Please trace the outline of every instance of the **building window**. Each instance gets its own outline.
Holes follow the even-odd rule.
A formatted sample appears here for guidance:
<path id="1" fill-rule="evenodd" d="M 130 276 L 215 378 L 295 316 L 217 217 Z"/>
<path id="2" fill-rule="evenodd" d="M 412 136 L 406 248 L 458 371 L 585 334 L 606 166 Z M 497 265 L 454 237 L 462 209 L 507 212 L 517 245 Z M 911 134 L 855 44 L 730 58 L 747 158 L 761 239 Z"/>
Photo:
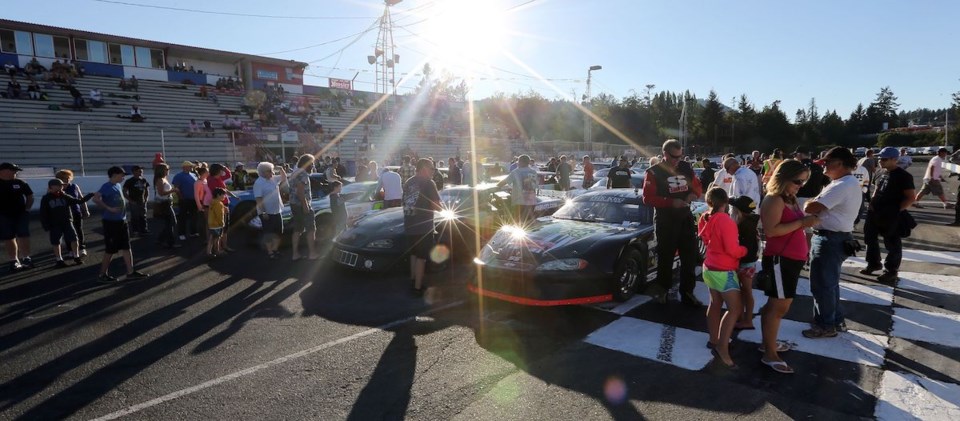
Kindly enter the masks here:
<path id="1" fill-rule="evenodd" d="M 102 63 L 107 63 L 108 56 L 106 43 L 99 41 L 77 39 L 75 42 L 76 54 L 78 60 Z"/>
<path id="2" fill-rule="evenodd" d="M 129 45 L 109 44 L 110 62 L 112 64 L 127 66 L 135 66 L 134 48 Z"/>
<path id="3" fill-rule="evenodd" d="M 136 61 L 138 67 L 143 67 L 161 69 L 165 69 L 163 54 L 162 50 L 143 47 L 136 47 Z"/>
<path id="4" fill-rule="evenodd" d="M 0 51 L 7 53 L 11 53 L 25 55 L 33 55 L 33 47 L 30 33 L 28 32 L 0 29 Z"/>
<path id="5" fill-rule="evenodd" d="M 67 37 L 53 36 L 46 34 L 33 34 L 35 47 L 36 47 L 36 56 L 64 59 L 69 60 L 70 56 L 69 41 Z"/>

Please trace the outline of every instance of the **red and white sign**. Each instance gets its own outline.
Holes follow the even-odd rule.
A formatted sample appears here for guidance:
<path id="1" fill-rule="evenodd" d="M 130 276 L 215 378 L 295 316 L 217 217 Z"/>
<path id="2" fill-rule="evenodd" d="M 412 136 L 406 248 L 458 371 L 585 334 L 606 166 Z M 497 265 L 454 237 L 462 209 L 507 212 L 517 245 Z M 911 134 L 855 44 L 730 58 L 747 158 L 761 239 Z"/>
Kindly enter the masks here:
<path id="1" fill-rule="evenodd" d="M 350 80 L 343 79 L 329 78 L 329 87 L 332 88 L 348 90 L 352 90 L 352 81 Z"/>

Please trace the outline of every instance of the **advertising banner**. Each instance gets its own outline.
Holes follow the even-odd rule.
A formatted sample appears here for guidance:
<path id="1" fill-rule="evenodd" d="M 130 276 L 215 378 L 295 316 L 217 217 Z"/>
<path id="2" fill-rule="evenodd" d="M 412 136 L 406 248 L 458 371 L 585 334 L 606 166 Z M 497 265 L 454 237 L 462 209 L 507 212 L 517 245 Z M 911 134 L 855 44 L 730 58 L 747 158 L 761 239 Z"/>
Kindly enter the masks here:
<path id="1" fill-rule="evenodd" d="M 329 87 L 332 88 L 348 90 L 352 90 L 352 81 L 343 79 L 329 78 Z"/>

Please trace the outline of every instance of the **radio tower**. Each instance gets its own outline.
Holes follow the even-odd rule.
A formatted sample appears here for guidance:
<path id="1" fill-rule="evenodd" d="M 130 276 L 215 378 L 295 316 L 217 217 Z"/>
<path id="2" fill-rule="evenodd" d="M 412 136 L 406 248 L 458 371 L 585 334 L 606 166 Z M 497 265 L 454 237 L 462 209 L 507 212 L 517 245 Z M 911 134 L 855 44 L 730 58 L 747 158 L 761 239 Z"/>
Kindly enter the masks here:
<path id="1" fill-rule="evenodd" d="M 403 0 L 384 0 L 385 8 L 382 16 L 379 21 L 379 31 L 373 55 L 368 56 L 368 62 L 375 67 L 375 92 L 381 95 L 396 95 L 395 67 L 400 57 L 396 54 L 393 36 L 393 23 L 391 13 L 391 7 L 401 2 Z M 388 105 L 391 101 L 386 102 Z"/>

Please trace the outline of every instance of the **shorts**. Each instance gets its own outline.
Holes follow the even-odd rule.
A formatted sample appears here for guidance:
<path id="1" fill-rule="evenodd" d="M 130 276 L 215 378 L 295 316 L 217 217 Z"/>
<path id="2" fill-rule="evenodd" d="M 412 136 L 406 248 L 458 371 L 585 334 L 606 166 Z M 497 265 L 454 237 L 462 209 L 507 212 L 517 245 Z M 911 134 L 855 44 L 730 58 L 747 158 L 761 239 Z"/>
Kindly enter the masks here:
<path id="1" fill-rule="evenodd" d="M 24 213 L 13 217 L 4 215 L 0 215 L 0 240 L 12 240 L 15 238 L 30 238 L 29 223 L 29 213 Z"/>
<path id="2" fill-rule="evenodd" d="M 922 195 L 931 194 L 937 196 L 944 196 L 944 191 L 940 180 L 930 180 L 925 180 L 920 191 L 919 191 L 918 195 Z"/>
<path id="3" fill-rule="evenodd" d="M 218 238 L 222 236 L 224 228 L 220 227 L 221 228 L 210 228 L 208 229 L 208 233 L 214 238 Z"/>
<path id="4" fill-rule="evenodd" d="M 425 234 L 407 234 L 407 245 L 410 251 L 411 256 L 413 256 L 417 258 L 426 260 L 430 258 L 430 254 L 434 247 L 435 244 L 434 233 L 427 233 Z"/>
<path id="5" fill-rule="evenodd" d="M 734 271 L 718 271 L 710 270 L 704 265 L 702 275 L 704 282 L 710 289 L 721 292 L 721 293 L 740 289 L 739 279 L 737 273 Z"/>
<path id="6" fill-rule="evenodd" d="M 69 246 L 72 243 L 78 240 L 77 233 L 71 221 L 64 224 L 57 224 L 50 227 L 49 236 L 51 245 L 56 246 L 60 246 L 61 240 Z"/>
<path id="7" fill-rule="evenodd" d="M 296 233 L 316 231 L 316 224 L 312 210 L 304 208 L 301 206 L 291 206 L 291 218 L 290 223 L 292 228 L 292 232 Z"/>
<path id="8" fill-rule="evenodd" d="M 739 267 L 736 271 L 739 278 L 748 278 L 753 279 L 756 273 L 757 269 L 757 262 L 750 262 L 746 263 L 741 263 Z"/>
<path id="9" fill-rule="evenodd" d="M 130 242 L 129 229 L 126 221 L 104 220 L 102 221 L 105 249 L 105 253 L 110 254 L 114 254 L 121 250 L 130 250 Z"/>
<path id="10" fill-rule="evenodd" d="M 283 234 L 283 223 L 281 214 L 271 214 L 265 219 L 261 217 L 261 221 L 263 232 L 264 234 L 279 235 Z"/>
<path id="11" fill-rule="evenodd" d="M 801 260 L 795 260 L 783 257 L 778 257 L 779 261 L 779 265 L 774 265 L 775 256 L 764 256 L 762 260 L 762 270 L 770 272 L 772 281 L 769 289 L 765 290 L 765 295 L 772 298 L 787 299 L 791 299 L 795 298 L 798 281 L 805 262 Z"/>

